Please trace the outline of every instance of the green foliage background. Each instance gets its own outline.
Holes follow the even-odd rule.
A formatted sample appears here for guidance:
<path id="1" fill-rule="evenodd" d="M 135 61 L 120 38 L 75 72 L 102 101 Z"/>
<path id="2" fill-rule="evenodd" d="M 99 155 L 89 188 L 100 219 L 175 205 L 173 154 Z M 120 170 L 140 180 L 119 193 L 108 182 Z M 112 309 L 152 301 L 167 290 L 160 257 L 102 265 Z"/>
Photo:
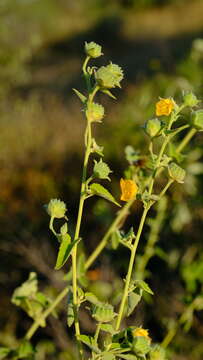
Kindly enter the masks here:
<path id="1" fill-rule="evenodd" d="M 76 214 L 82 159 L 84 123 L 79 103 L 72 91 L 73 87 L 82 88 L 80 69 L 84 41 L 95 41 L 102 45 L 106 62 L 111 59 L 123 67 L 125 75 L 122 91 L 116 93 L 118 101 L 114 103 L 106 98 L 100 98 L 107 110 L 104 123 L 98 130 L 99 143 L 105 146 L 105 155 L 114 172 L 110 187 L 115 195 L 119 196 L 119 180 L 126 166 L 124 147 L 129 144 L 142 151 L 146 150 L 147 138 L 141 128 L 145 121 L 154 115 L 154 105 L 159 97 L 175 96 L 180 97 L 182 91 L 191 90 L 201 99 L 203 94 L 203 45 L 196 40 L 203 37 L 203 2 L 199 0 L 188 1 L 140 0 L 79 0 L 75 1 L 61 0 L 2 0 L 0 4 L 0 186 L 0 213 L 1 225 L 0 249 L 1 253 L 0 270 L 1 297 L 0 302 L 1 330 L 1 345 L 15 346 L 30 324 L 30 320 L 10 303 L 10 297 L 15 287 L 27 278 L 30 270 L 39 273 L 40 286 L 51 296 L 63 288 L 63 272 L 56 273 L 53 269 L 55 259 L 54 242 L 47 229 L 48 221 L 43 205 L 56 196 L 62 198 L 68 203 L 70 228 Z M 188 176 L 184 186 L 174 185 L 169 198 L 166 219 L 160 235 L 160 253 L 150 261 L 148 269 L 149 281 L 156 295 L 140 305 L 135 315 L 130 318 L 131 324 L 145 325 L 149 329 L 154 341 L 161 341 L 166 331 L 166 326 L 180 314 L 188 300 L 200 291 L 203 283 L 202 266 L 202 222 L 203 216 L 202 193 L 202 133 L 194 139 L 195 151 L 191 145 L 190 154 L 186 160 Z M 50 318 L 47 329 L 39 331 L 33 340 L 38 346 L 37 360 L 50 359 L 68 359 L 73 357 L 72 333 L 67 333 L 65 325 L 65 314 L 61 305 L 58 319 Z M 117 273 L 124 274 L 127 266 L 127 252 L 116 255 L 112 249 L 107 249 L 95 265 L 98 274 L 96 283 L 90 280 L 90 287 L 106 300 L 113 297 L 116 288 L 121 285 Z M 86 213 L 87 218 L 82 227 L 88 254 L 94 249 L 116 211 L 113 206 L 91 200 Z M 202 312 L 197 312 L 193 325 L 188 333 L 179 330 L 171 349 L 173 359 L 202 359 L 203 347 L 201 339 L 203 333 Z M 126 230 L 132 223 L 136 226 L 140 210 L 138 203 L 127 223 Z M 82 325 L 84 330 L 91 333 L 93 326 L 89 318 L 84 318 Z M 149 231 L 146 226 L 145 240 Z"/>

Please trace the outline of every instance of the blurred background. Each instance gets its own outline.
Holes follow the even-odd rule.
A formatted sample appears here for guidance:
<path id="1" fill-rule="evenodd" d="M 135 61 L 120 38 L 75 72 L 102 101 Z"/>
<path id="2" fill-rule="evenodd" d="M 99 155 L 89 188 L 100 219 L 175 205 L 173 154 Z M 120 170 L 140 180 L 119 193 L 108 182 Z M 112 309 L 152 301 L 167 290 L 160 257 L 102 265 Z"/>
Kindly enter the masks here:
<path id="1" fill-rule="evenodd" d="M 154 115 L 154 105 L 159 97 L 175 96 L 178 103 L 181 98 L 182 91 L 192 90 L 201 100 L 203 92 L 203 0 L 0 0 L 0 233 L 0 284 L 1 288 L 0 307 L 1 326 L 0 331 L 0 345 L 15 347 L 32 322 L 26 314 L 11 303 L 10 298 L 15 288 L 27 279 L 30 271 L 37 271 L 40 289 L 53 297 L 64 287 L 63 270 L 57 272 L 53 270 L 56 254 L 55 240 L 48 229 L 48 217 L 43 206 L 52 198 L 62 198 L 68 205 L 69 228 L 73 229 L 77 211 L 82 161 L 84 121 L 79 101 L 73 93 L 72 87 L 84 91 L 84 84 L 81 77 L 81 66 L 84 55 L 83 47 L 85 41 L 94 41 L 102 45 L 104 55 L 94 65 L 107 64 L 111 60 L 123 68 L 125 76 L 121 90 L 115 91 L 118 101 L 100 95 L 98 99 L 106 108 L 105 122 L 95 128 L 98 143 L 104 146 L 105 159 L 113 171 L 112 182 L 107 186 L 119 198 L 119 180 L 127 165 L 124 150 L 127 145 L 132 145 L 137 150 L 146 153 L 148 140 L 141 127 L 145 121 Z M 203 279 L 203 245 L 202 240 L 203 222 L 203 191 L 202 136 L 200 132 L 187 149 L 188 155 L 184 161 L 188 176 L 184 185 L 174 185 L 169 196 L 156 252 L 149 262 L 145 276 L 156 295 L 141 303 L 129 320 L 129 324 L 142 325 L 149 330 L 154 342 L 161 342 L 172 322 L 176 321 L 187 306 L 202 291 Z M 110 245 L 100 257 L 89 274 L 89 289 L 95 292 L 105 300 L 111 300 L 127 269 L 128 252 L 119 247 L 116 254 Z M 39 330 L 33 338 L 38 350 L 36 360 L 55 359 L 72 359 L 73 343 L 72 330 L 66 328 L 65 302 L 59 308 L 59 318 L 49 317 L 47 328 Z M 171 346 L 169 355 L 175 360 L 199 360 L 203 358 L 203 314 L 201 310 L 193 313 L 190 326 L 185 332 L 181 325 Z M 102 201 L 91 199 L 86 205 L 86 218 L 82 225 L 82 235 L 84 239 L 86 255 L 90 254 L 103 235 L 117 210 L 114 206 Z M 137 224 L 141 211 L 141 206 L 136 204 L 125 226 L 127 231 L 132 223 Z M 84 311 L 82 318 L 83 331 L 90 333 L 94 330 L 94 324 Z M 148 223 L 139 251 L 140 255 L 151 230 Z"/>

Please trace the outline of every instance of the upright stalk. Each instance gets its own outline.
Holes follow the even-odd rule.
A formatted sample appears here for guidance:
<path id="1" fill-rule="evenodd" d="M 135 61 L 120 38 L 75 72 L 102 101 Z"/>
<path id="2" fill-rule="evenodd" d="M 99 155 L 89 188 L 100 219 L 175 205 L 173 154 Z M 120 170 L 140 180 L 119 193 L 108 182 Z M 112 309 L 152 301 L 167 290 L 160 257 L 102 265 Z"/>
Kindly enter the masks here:
<path id="1" fill-rule="evenodd" d="M 84 159 L 82 175 L 82 179 L 80 193 L 80 197 L 78 213 L 75 232 L 74 239 L 75 240 L 79 238 L 81 223 L 83 211 L 84 203 L 86 197 L 85 190 L 86 192 L 87 169 L 89 158 L 91 151 L 92 138 L 91 131 L 91 124 L 90 119 L 87 118 L 87 125 L 85 133 L 85 143 L 87 140 Z M 80 328 L 78 316 L 78 308 L 77 285 L 77 244 L 73 247 L 72 256 L 72 278 L 73 298 L 74 320 L 76 338 L 77 338 L 79 352 L 81 359 L 83 355 L 82 345 L 78 338 L 80 334 Z M 98 89 L 97 85 L 88 95 L 88 102 L 91 103 Z M 87 75 L 86 68 L 89 58 L 88 56 L 84 63 L 83 68 L 83 72 L 87 80 Z M 88 90 L 89 92 L 89 85 Z"/>
<path id="2" fill-rule="evenodd" d="M 129 287 L 131 279 L 133 268 L 136 252 L 139 241 L 143 228 L 147 214 L 149 210 L 149 207 L 148 207 L 144 209 L 140 222 L 140 223 L 136 237 L 133 247 L 131 251 L 131 255 L 129 264 L 128 271 L 126 279 L 124 291 L 122 299 L 120 306 L 116 324 L 116 330 L 119 330 L 123 314 L 126 301 L 128 295 Z"/>
<path id="3" fill-rule="evenodd" d="M 128 269 L 127 275 L 125 283 L 124 291 L 122 299 L 120 306 L 116 324 L 116 330 L 119 330 L 124 311 L 125 305 L 128 295 L 129 291 L 129 287 L 132 275 L 132 274 L 134 263 L 136 252 L 138 245 L 142 232 L 145 221 L 147 215 L 149 210 L 153 204 L 153 202 L 149 202 L 147 206 L 145 207 L 142 215 L 134 244 L 131 253 Z M 150 196 L 152 193 L 157 172 L 157 171 L 160 167 L 161 160 L 169 140 L 169 135 L 166 135 L 166 136 L 161 147 L 156 161 L 156 165 L 155 170 L 150 179 L 148 195 Z M 172 125 L 177 118 L 178 117 L 178 113 L 183 109 L 180 106 L 179 110 L 174 113 L 173 112 L 167 128 L 168 132 L 171 129 Z M 162 191 L 160 195 L 161 196 L 163 196 L 173 181 L 170 178 L 165 187 Z"/>

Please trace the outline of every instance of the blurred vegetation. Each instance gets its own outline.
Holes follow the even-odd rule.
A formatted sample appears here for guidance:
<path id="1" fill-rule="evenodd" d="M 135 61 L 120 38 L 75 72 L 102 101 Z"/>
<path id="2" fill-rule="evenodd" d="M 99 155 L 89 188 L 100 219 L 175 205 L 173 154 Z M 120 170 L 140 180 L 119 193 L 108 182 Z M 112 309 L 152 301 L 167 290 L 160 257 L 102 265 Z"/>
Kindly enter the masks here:
<path id="1" fill-rule="evenodd" d="M 145 120 L 153 116 L 155 103 L 159 97 L 180 96 L 182 91 L 192 90 L 202 100 L 203 92 L 203 2 L 199 0 L 167 0 L 76 0 L 0 0 L 0 154 L 0 211 L 1 227 L 0 250 L 1 254 L 0 271 L 1 296 L 0 303 L 1 329 L 1 345 L 14 347 L 30 325 L 30 320 L 10 303 L 10 297 L 15 288 L 28 277 L 29 271 L 36 271 L 39 275 L 40 287 L 52 298 L 63 286 L 63 272 L 55 273 L 52 269 L 55 260 L 54 243 L 47 229 L 48 220 L 42 205 L 54 197 L 64 198 L 68 205 L 71 228 L 77 208 L 77 197 L 79 184 L 82 147 L 83 120 L 78 101 L 73 95 L 72 88 L 81 86 L 80 62 L 84 40 L 96 41 L 103 46 L 108 57 L 123 67 L 125 74 L 124 88 L 117 93 L 118 101 L 113 104 L 108 99 L 100 98 L 108 109 L 104 126 L 99 129 L 100 144 L 104 145 L 106 156 L 115 174 L 111 186 L 115 194 L 119 195 L 118 181 L 126 166 L 124 149 L 129 143 L 142 152 L 146 147 L 147 139 L 141 127 Z M 131 323 L 145 324 L 156 341 L 161 341 L 172 321 L 180 316 L 187 303 L 201 291 L 203 282 L 202 262 L 203 196 L 202 133 L 195 138 L 196 147 L 185 160 L 188 176 L 184 186 L 173 186 L 168 202 L 164 223 L 159 239 L 159 253 L 150 260 L 147 270 L 149 281 L 157 296 L 140 305 L 135 315 L 130 318 Z M 73 351 L 72 335 L 66 332 L 64 306 L 59 305 L 59 318 L 50 318 L 47 330 L 39 330 L 34 340 L 38 350 L 37 360 L 52 359 L 70 359 Z M 116 256 L 120 261 L 116 261 L 113 250 L 109 247 L 99 259 L 93 271 L 89 273 L 90 282 L 89 287 L 103 296 L 104 300 L 116 296 L 115 290 L 121 286 L 118 273 L 123 274 L 126 268 L 127 253 L 123 252 Z M 194 314 L 193 324 L 186 334 L 181 327 L 170 349 L 172 359 L 201 360 L 203 355 L 202 333 L 202 311 Z M 103 234 L 115 212 L 115 208 L 100 201 L 94 203 L 91 199 L 89 206 L 95 210 L 87 215 L 88 226 L 82 229 L 87 247 L 85 251 L 89 254 Z M 84 317 L 82 326 L 85 330 L 91 332 L 93 326 L 89 318 Z M 140 210 L 138 203 L 126 227 L 137 218 Z M 92 219 L 93 213 L 98 215 L 98 220 Z M 145 240 L 150 229 L 146 227 Z M 144 243 L 139 249 L 142 255 Z M 153 268 L 153 279 L 149 274 Z"/>

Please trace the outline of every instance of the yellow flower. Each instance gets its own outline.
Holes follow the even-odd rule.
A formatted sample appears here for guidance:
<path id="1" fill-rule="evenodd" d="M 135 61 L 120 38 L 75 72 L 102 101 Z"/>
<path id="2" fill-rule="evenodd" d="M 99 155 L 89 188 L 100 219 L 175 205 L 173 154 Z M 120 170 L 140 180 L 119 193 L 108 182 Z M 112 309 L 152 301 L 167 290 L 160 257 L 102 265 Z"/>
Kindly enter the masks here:
<path id="1" fill-rule="evenodd" d="M 133 180 L 129 180 L 123 179 L 121 178 L 120 182 L 121 192 L 121 197 L 120 199 L 124 201 L 128 201 L 132 199 L 136 196 L 138 190 L 138 186 L 137 185 Z"/>
<path id="2" fill-rule="evenodd" d="M 174 103 L 172 99 L 168 98 L 164 99 L 162 99 L 156 103 L 156 115 L 159 116 L 166 115 L 166 116 L 170 115 L 170 114 L 174 108 Z"/>
<path id="3" fill-rule="evenodd" d="M 148 330 L 141 328 L 137 328 L 133 330 L 132 333 L 134 337 L 139 336 L 147 338 L 151 343 L 151 338 L 149 336 Z"/>

